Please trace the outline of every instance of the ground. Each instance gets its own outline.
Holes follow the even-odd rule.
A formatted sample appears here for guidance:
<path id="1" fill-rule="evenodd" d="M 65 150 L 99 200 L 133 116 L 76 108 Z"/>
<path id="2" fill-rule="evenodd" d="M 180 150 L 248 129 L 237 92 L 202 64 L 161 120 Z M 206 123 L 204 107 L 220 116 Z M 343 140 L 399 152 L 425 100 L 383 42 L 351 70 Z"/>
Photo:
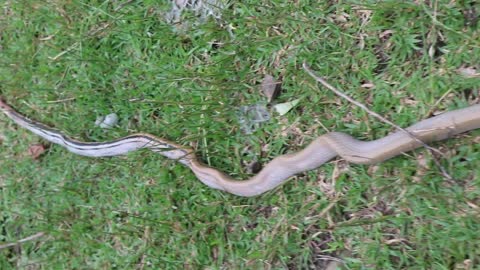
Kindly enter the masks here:
<path id="1" fill-rule="evenodd" d="M 298 151 L 318 136 L 330 131 L 342 131 L 364 140 L 380 139 L 394 129 L 317 84 L 302 68 L 303 61 L 338 88 L 403 128 L 438 113 L 479 103 L 480 38 L 478 28 L 478 4 L 463 1 L 252 1 L 232 2 L 204 1 L 211 11 L 198 11 L 201 0 L 172 14 L 172 3 L 157 1 L 5 1 L 0 4 L 0 95 L 21 112 L 84 141 L 104 141 L 137 132 L 148 132 L 194 148 L 199 158 L 241 180 L 250 177 L 247 165 L 256 160 L 262 165 L 280 154 Z M 346 269 L 478 269 L 480 262 L 480 131 L 475 131 L 432 145 L 444 154 L 437 159 L 455 180 L 446 180 L 426 150 L 420 149 L 373 166 L 349 164 L 340 158 L 295 177 L 280 187 L 255 198 L 242 198 L 206 187 L 184 166 L 145 150 L 120 157 L 94 159 L 77 156 L 46 142 L 18 126 L 2 115 L 0 119 L 0 247 L 0 269 L 323 269 L 336 260 Z M 271 118 L 246 135 L 239 124 L 238 112 L 242 106 L 260 104 L 270 110 L 274 104 L 301 99 L 293 109 L 281 116 L 271 111 Z M 261 82 L 268 74 L 281 82 L 282 92 L 270 105 L 261 91 Z M 117 127 L 104 130 L 94 125 L 96 118 L 114 112 L 120 117 Z"/>

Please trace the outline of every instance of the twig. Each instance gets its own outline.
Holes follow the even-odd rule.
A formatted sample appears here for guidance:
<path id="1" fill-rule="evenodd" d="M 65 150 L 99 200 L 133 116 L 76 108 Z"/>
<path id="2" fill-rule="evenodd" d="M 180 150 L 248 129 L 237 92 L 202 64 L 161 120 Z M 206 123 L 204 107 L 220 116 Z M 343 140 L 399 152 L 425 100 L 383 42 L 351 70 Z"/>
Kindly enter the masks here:
<path id="1" fill-rule="evenodd" d="M 127 5 L 133 2 L 133 0 L 129 0 L 125 1 L 125 2 L 118 5 L 114 10 L 114 12 L 117 12 L 118 11 Z"/>
<path id="2" fill-rule="evenodd" d="M 76 97 L 72 97 L 70 98 L 60 99 L 58 100 L 46 101 L 46 103 L 61 103 L 68 102 L 76 99 L 74 98 Z"/>
<path id="3" fill-rule="evenodd" d="M 438 150 L 429 146 L 409 131 L 399 126 L 366 107 L 366 106 L 340 91 L 320 77 L 314 73 L 308 65 L 304 61 L 303 66 L 304 70 L 313 78 L 324 86 L 333 92 L 337 95 L 345 99 L 351 103 L 357 106 L 372 116 L 387 124 L 388 124 L 403 132 L 407 134 L 414 140 L 419 143 L 429 151 L 435 164 L 440 170 L 442 174 L 446 179 L 451 181 L 453 179 L 447 172 L 434 155 L 433 152 L 443 154 Z"/>
<path id="4" fill-rule="evenodd" d="M 25 242 L 34 240 L 41 237 L 45 235 L 45 233 L 44 232 L 40 232 L 35 234 L 19 240 L 15 242 L 11 243 L 7 243 L 7 244 L 0 245 L 0 250 L 19 245 L 20 244 L 25 243 Z"/>

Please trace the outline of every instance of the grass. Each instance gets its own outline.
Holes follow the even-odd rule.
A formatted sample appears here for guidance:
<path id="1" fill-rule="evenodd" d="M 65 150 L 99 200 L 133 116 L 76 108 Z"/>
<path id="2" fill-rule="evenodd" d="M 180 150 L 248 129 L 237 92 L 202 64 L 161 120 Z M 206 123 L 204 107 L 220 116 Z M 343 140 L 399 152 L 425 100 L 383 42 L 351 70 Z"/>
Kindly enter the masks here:
<path id="1" fill-rule="evenodd" d="M 332 83 L 398 125 L 406 127 L 434 112 L 455 109 L 479 101 L 480 78 L 467 78 L 458 72 L 459 68 L 478 67 L 480 56 L 480 40 L 474 17 L 464 15 L 473 8 L 468 1 L 436 1 L 412 3 L 393 1 L 302 1 L 290 2 L 246 1 L 231 4 L 218 21 L 212 19 L 199 23 L 193 13 L 182 13 L 184 25 L 171 26 L 163 19 L 170 6 L 152 1 L 133 1 L 122 6 L 116 1 L 72 1 L 67 5 L 60 1 L 4 1 L 0 18 L 0 93 L 21 112 L 84 140 L 101 141 L 137 132 L 152 133 L 195 148 L 200 158 L 242 180 L 250 176 L 243 165 L 256 158 L 265 163 L 282 153 L 296 151 L 327 130 L 343 131 L 366 141 L 381 137 L 393 130 L 319 86 L 300 68 L 304 60 Z M 11 243 L 42 231 L 46 236 L 0 251 L 0 269 L 323 269 L 331 257 L 343 260 L 345 269 L 480 269 L 479 207 L 480 203 L 480 159 L 479 130 L 433 145 L 447 155 L 440 161 L 456 180 L 453 184 L 445 181 L 424 149 L 418 150 L 374 166 L 347 164 L 341 160 L 332 161 L 318 169 L 295 177 L 282 187 L 255 198 L 241 198 L 208 188 L 199 182 L 187 168 L 148 152 L 132 153 L 124 157 L 92 159 L 74 155 L 57 146 L 51 146 L 38 160 L 28 156 L 28 147 L 42 140 L 0 116 L 0 243 Z M 277 103 L 302 98 L 302 102 L 284 117 L 276 115 L 252 135 L 241 134 L 235 112 L 240 106 L 267 102 L 258 89 L 265 74 L 283 77 L 283 91 Z M 106 131 L 94 127 L 95 118 L 112 112 L 121 116 L 118 128 Z"/>

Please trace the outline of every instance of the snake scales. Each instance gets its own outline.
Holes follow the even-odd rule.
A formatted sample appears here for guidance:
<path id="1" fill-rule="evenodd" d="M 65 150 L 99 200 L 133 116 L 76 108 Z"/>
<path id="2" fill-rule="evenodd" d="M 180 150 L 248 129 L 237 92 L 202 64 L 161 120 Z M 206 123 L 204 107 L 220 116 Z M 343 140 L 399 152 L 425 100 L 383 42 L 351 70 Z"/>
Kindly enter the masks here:
<path id="1" fill-rule="evenodd" d="M 285 182 L 292 176 L 298 173 L 314 169 L 337 156 L 341 157 L 350 162 L 360 164 L 372 164 L 377 163 L 422 146 L 420 142 L 405 132 L 401 131 L 394 132 L 383 138 L 367 142 L 357 140 L 345 133 L 333 132 L 320 136 L 301 151 L 276 157 L 257 174 L 250 179 L 243 181 L 237 181 L 220 171 L 204 164 L 196 158 L 192 149 L 177 144 L 150 134 L 140 133 L 131 135 L 111 141 L 103 142 L 82 142 L 71 138 L 43 124 L 29 119 L 16 111 L 6 103 L 0 99 L 0 110 L 19 125 L 55 144 L 59 144 L 75 154 L 94 157 L 114 156 L 121 155 L 140 149 L 145 148 L 181 163 L 190 168 L 199 180 L 210 187 L 241 196 L 253 196 L 261 194 L 278 186 Z M 445 139 L 460 133 L 480 128 L 480 104 L 448 112 L 419 122 L 406 129 L 418 139 L 426 143 Z"/>

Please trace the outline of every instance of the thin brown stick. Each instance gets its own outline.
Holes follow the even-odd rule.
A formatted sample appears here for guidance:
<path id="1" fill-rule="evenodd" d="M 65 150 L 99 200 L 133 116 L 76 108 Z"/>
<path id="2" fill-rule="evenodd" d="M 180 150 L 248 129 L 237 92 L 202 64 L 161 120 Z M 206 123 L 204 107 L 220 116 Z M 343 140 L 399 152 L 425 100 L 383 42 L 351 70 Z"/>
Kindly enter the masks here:
<path id="1" fill-rule="evenodd" d="M 429 146 L 421 140 L 417 138 L 414 134 L 392 122 L 366 107 L 365 105 L 359 102 L 347 95 L 342 92 L 327 82 L 319 76 L 304 62 L 303 65 L 303 69 L 314 79 L 325 87 L 333 92 L 337 95 L 343 98 L 360 108 L 366 112 L 370 115 L 391 126 L 409 135 L 413 139 L 427 149 L 430 153 L 435 164 L 439 169 L 444 177 L 448 180 L 453 180 L 453 178 L 449 175 L 445 169 L 440 163 L 433 153 L 434 152 L 438 153 L 442 155 L 442 153 L 438 150 Z"/>
<path id="2" fill-rule="evenodd" d="M 7 243 L 7 244 L 0 245 L 0 250 L 3 249 L 5 249 L 11 247 L 16 246 L 23 243 L 34 240 L 41 237 L 45 235 L 45 233 L 44 232 L 40 232 L 35 234 L 19 240 L 15 242 L 11 243 Z"/>

